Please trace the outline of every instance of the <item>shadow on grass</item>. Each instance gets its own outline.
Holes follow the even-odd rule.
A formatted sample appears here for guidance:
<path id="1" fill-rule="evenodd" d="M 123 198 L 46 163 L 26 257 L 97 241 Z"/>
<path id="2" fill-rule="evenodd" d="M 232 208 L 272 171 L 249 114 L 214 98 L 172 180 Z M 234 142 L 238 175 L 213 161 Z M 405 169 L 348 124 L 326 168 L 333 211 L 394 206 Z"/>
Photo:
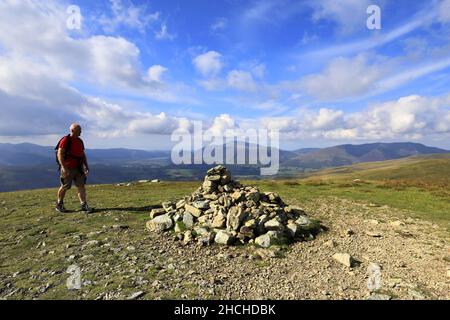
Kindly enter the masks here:
<path id="1" fill-rule="evenodd" d="M 95 210 L 95 212 L 117 211 L 142 212 L 148 212 L 155 208 L 159 208 L 162 206 L 158 205 L 147 205 L 149 206 L 133 207 L 118 207 L 100 208 L 96 207 Z"/>

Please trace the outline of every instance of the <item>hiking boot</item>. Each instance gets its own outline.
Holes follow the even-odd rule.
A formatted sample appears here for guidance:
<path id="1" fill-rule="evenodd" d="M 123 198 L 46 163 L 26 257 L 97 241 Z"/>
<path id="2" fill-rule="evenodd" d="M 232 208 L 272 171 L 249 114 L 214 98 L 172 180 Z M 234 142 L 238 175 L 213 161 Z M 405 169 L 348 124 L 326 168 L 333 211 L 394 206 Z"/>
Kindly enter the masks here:
<path id="1" fill-rule="evenodd" d="M 64 206 L 63 202 L 59 202 L 61 203 L 57 203 L 55 207 L 55 210 L 61 213 L 63 213 L 67 212 L 67 211 Z"/>
<path id="2" fill-rule="evenodd" d="M 91 213 L 93 212 L 93 208 L 89 207 L 87 203 L 83 203 L 81 206 L 81 210 L 86 213 Z"/>

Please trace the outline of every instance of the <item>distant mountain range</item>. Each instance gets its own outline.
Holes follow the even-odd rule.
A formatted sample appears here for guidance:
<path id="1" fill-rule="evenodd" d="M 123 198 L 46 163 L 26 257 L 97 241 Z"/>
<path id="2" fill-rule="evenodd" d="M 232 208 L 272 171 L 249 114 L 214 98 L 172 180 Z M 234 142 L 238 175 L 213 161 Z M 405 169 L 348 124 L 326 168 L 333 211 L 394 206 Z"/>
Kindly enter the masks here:
<path id="1" fill-rule="evenodd" d="M 205 171 L 211 165 L 174 165 L 171 161 L 171 151 L 148 151 L 117 148 L 119 149 L 86 149 L 91 168 L 89 183 L 112 183 L 145 179 L 184 180 L 202 178 Z M 308 148 L 291 151 L 280 150 L 280 175 L 290 175 L 318 169 L 367 162 L 397 159 L 417 155 L 450 153 L 448 150 L 431 147 L 416 143 L 403 142 L 401 143 L 376 143 L 356 145 L 342 145 L 326 148 Z M 0 191 L 9 191 L 25 189 L 48 187 L 54 187 L 58 185 L 54 148 L 27 143 L 17 144 L 7 144 L 0 144 Z M 259 172 L 259 167 L 254 165 L 229 165 L 234 175 L 258 178 Z M 247 143 L 244 147 L 247 153 L 250 146 Z"/>
<path id="2" fill-rule="evenodd" d="M 321 168 L 348 165 L 356 163 L 380 161 L 396 159 L 417 155 L 435 154 L 444 153 L 449 153 L 450 151 L 433 147 L 429 147 L 422 144 L 405 142 L 400 143 L 376 143 L 357 145 L 353 145 L 349 144 L 320 149 L 298 155 L 283 162 L 282 165 L 286 167 L 305 168 L 319 169 Z"/>

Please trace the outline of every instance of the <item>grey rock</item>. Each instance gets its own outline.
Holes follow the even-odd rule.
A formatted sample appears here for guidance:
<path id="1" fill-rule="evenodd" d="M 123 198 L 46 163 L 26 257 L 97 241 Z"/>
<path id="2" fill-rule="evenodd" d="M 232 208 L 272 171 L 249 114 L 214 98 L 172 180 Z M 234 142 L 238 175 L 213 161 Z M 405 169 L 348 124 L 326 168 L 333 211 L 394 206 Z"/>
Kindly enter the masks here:
<path id="1" fill-rule="evenodd" d="M 221 230 L 216 234 L 214 241 L 219 244 L 229 245 L 233 243 L 234 238 L 231 234 L 225 231 Z"/>
<path id="2" fill-rule="evenodd" d="M 146 224 L 148 230 L 154 232 L 161 232 L 169 229 L 172 228 L 173 224 L 173 220 L 166 214 L 158 216 L 157 217 L 147 222 L 147 226 Z"/>
<path id="3" fill-rule="evenodd" d="M 184 212 L 183 217 L 183 222 L 187 229 L 188 228 L 192 228 L 194 224 L 194 217 L 188 212 Z"/>

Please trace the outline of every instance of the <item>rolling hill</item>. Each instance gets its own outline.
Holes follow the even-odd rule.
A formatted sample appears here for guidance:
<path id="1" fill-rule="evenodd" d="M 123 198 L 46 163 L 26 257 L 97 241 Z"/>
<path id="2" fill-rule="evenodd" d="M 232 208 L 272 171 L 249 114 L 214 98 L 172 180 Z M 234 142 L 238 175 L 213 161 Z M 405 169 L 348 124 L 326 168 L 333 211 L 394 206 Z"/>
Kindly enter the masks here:
<path id="1" fill-rule="evenodd" d="M 171 160 L 170 151 L 148 151 L 116 148 L 118 149 L 86 149 L 91 169 L 89 183 L 99 184 L 148 179 L 177 180 L 192 180 L 201 178 L 208 165 L 174 165 Z M 313 169 L 318 169 L 374 161 L 378 161 L 408 157 L 414 155 L 419 155 L 448 153 L 449 151 L 413 143 L 375 143 L 377 144 L 344 145 L 321 149 L 313 148 L 307 148 L 290 151 L 280 150 L 280 176 L 292 176 Z M 0 144 L 0 192 L 48 187 L 54 187 L 58 185 L 58 175 L 53 147 L 24 143 L 20 144 Z M 230 167 L 238 177 L 259 178 L 259 165 L 231 165 Z M 244 147 L 247 154 L 249 147 L 247 143 Z"/>
<path id="2" fill-rule="evenodd" d="M 400 181 L 420 185 L 425 183 L 437 185 L 450 186 L 450 153 L 445 154 L 438 154 L 419 156 L 413 156 L 405 158 L 378 162 L 357 163 L 349 166 L 345 166 L 323 169 L 319 171 L 305 175 L 306 178 L 310 178 L 325 180 L 351 180 L 358 179 L 374 181 Z"/>
<path id="3" fill-rule="evenodd" d="M 348 165 L 356 163 L 380 161 L 396 159 L 417 155 L 448 153 L 449 151 L 442 149 L 426 146 L 422 144 L 405 142 L 399 143 L 377 143 L 357 145 L 346 144 L 318 150 L 304 154 L 299 155 L 288 160 L 282 163 L 283 166 L 288 167 L 305 168 L 318 169 L 326 167 L 330 167 Z"/>

